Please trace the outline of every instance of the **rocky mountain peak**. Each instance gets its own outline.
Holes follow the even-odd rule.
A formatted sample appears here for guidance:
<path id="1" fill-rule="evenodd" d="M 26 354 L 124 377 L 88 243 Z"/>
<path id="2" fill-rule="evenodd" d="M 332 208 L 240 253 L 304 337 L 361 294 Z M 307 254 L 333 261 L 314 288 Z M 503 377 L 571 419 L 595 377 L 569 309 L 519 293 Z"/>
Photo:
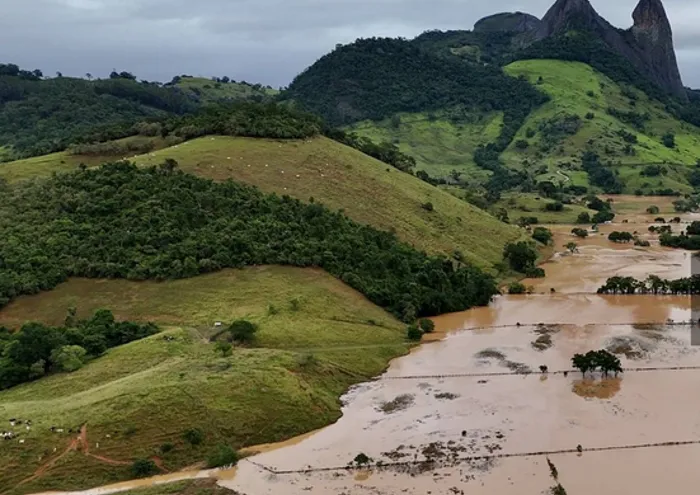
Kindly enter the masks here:
<path id="1" fill-rule="evenodd" d="M 588 0 L 557 0 L 544 17 L 538 29 L 534 30 L 533 40 L 541 39 L 573 30 L 583 30 L 593 34 L 606 43 L 611 49 L 627 59 L 639 70 L 662 88 L 683 98 L 686 96 L 678 67 L 673 44 L 672 29 L 661 0 L 640 0 L 633 14 L 634 24 L 627 32 L 614 27 L 598 14 Z"/>
<path id="2" fill-rule="evenodd" d="M 671 30 L 671 26 L 661 0 L 641 0 L 633 12 L 634 27 L 641 29 L 649 29 L 658 28 Z"/>
<path id="3" fill-rule="evenodd" d="M 661 0 L 641 0 L 633 12 L 634 24 L 630 30 L 634 40 L 633 45 L 643 59 L 648 73 L 652 73 L 652 78 L 661 86 L 676 94 L 684 95 L 685 93 L 677 63 L 673 41 L 672 28 Z"/>
<path id="4" fill-rule="evenodd" d="M 526 13 L 520 12 L 508 13 L 500 13 L 485 17 L 477 22 L 474 27 L 474 32 L 509 32 L 524 33 L 538 28 L 540 24 L 540 20 L 536 17 Z"/>

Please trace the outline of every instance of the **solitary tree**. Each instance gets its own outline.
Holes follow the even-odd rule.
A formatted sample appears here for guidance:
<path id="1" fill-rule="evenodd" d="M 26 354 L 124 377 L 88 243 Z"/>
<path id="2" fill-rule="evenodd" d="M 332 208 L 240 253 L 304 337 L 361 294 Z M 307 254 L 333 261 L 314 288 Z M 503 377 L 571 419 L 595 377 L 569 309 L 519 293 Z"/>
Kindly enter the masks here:
<path id="1" fill-rule="evenodd" d="M 255 335 L 258 329 L 258 326 L 246 320 L 237 320 L 230 325 L 228 329 L 232 340 L 237 343 L 246 344 L 252 343 L 255 339 Z"/>
<path id="2" fill-rule="evenodd" d="M 565 245 L 566 249 L 572 254 L 577 253 L 579 252 L 577 244 L 573 242 L 569 242 L 569 243 Z"/>

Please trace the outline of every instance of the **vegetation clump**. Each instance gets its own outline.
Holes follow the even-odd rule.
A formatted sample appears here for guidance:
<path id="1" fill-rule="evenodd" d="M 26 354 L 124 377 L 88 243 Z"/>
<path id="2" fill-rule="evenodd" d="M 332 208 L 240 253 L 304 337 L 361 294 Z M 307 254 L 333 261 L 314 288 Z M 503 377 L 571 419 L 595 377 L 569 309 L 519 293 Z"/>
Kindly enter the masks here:
<path id="1" fill-rule="evenodd" d="M 207 468 L 217 468 L 227 466 L 233 466 L 237 464 L 239 459 L 238 453 L 228 444 L 218 444 L 215 451 L 210 454 L 207 459 Z"/>
<path id="2" fill-rule="evenodd" d="M 527 292 L 527 288 L 522 283 L 518 282 L 512 282 L 508 287 L 508 294 L 513 295 L 521 295 L 526 293 Z"/>
<path id="3" fill-rule="evenodd" d="M 628 243 L 634 241 L 634 236 L 628 232 L 624 232 L 614 231 L 609 234 L 608 238 L 611 242 L 620 243 Z"/>
<path id="4" fill-rule="evenodd" d="M 587 238 L 589 234 L 588 230 L 579 228 L 574 228 L 571 233 L 577 237 L 583 239 Z"/>
<path id="5" fill-rule="evenodd" d="M 66 318 L 66 327 L 52 327 L 37 323 L 25 323 L 16 333 L 0 326 L 0 390 L 40 378 L 54 372 L 72 372 L 78 370 L 89 360 L 100 356 L 107 350 L 157 333 L 157 327 L 152 324 L 141 325 L 136 323 L 115 321 L 113 314 L 107 310 L 98 310 L 91 318 L 84 320 L 77 320 L 72 317 Z"/>
<path id="6" fill-rule="evenodd" d="M 573 366 L 580 371 L 585 376 L 586 372 L 595 372 L 599 367 L 604 377 L 613 372 L 617 377 L 617 374 L 623 372 L 622 366 L 619 358 L 606 350 L 601 350 L 597 351 L 590 351 L 584 355 L 582 354 L 576 354 L 572 359 Z"/>

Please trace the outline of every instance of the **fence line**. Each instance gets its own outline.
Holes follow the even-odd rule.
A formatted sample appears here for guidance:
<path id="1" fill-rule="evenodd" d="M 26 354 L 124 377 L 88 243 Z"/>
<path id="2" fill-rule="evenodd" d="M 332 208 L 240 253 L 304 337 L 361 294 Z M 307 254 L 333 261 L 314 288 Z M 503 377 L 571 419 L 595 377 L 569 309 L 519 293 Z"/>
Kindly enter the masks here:
<path id="1" fill-rule="evenodd" d="M 452 465 L 465 462 L 473 462 L 512 458 L 535 457 L 558 455 L 627 450 L 696 445 L 700 445 L 700 440 L 688 440 L 690 441 L 649 443 L 602 447 L 565 449 L 548 451 L 540 451 L 517 453 L 489 454 L 477 456 L 468 456 L 452 458 L 442 462 L 430 459 L 407 461 L 395 461 L 384 463 L 377 463 L 360 466 L 350 464 L 345 466 L 308 468 L 295 470 L 278 470 L 249 459 L 244 460 L 271 474 L 279 475 L 307 474 L 338 471 L 353 471 L 359 469 L 407 467 L 432 465 L 436 468 L 445 467 L 445 464 Z"/>
<path id="2" fill-rule="evenodd" d="M 534 375 L 538 376 L 561 375 L 572 373 L 580 373 L 580 370 L 561 370 L 559 371 L 551 371 L 544 373 L 532 371 L 528 372 L 519 372 L 515 371 L 511 372 L 477 373 L 464 373 L 433 375 L 418 375 L 396 376 L 381 376 L 374 379 L 374 381 L 395 380 L 409 380 L 432 379 L 457 378 L 482 378 L 506 376 L 527 376 Z M 677 367 L 658 367 L 636 368 L 623 368 L 623 372 L 633 373 L 634 372 L 652 372 L 675 371 L 700 371 L 700 366 L 679 366 Z"/>

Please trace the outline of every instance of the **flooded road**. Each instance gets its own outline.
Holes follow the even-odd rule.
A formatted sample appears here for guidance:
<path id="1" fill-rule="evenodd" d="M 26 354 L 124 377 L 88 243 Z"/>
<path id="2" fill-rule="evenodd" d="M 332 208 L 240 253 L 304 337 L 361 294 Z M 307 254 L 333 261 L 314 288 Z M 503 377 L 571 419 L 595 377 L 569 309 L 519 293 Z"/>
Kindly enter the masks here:
<path id="1" fill-rule="evenodd" d="M 529 296 L 500 296 L 488 307 L 435 318 L 437 333 L 446 338 L 423 346 L 393 362 L 385 374 L 374 381 L 354 387 L 343 398 L 343 416 L 336 424 L 277 448 L 266 448 L 259 454 L 242 460 L 235 470 L 190 473 L 188 477 L 215 477 L 221 485 L 247 495 L 358 494 L 386 495 L 403 494 L 535 495 L 549 492 L 559 482 L 569 495 L 592 493 L 654 495 L 670 490 L 675 493 L 694 493 L 700 483 L 700 413 L 700 348 L 690 346 L 690 303 L 689 297 L 653 296 L 602 296 L 594 293 L 607 278 L 616 274 L 641 278 L 654 274 L 667 278 L 690 276 L 690 257 L 686 252 L 662 249 L 650 235 L 650 249 L 609 243 L 606 234 L 613 230 L 647 231 L 649 219 L 637 214 L 634 224 L 603 225 L 600 234 L 579 241 L 579 254 L 558 254 L 543 266 L 548 277 L 524 282 L 537 292 Z M 618 354 L 626 371 L 618 377 L 585 376 L 571 370 L 572 355 L 605 348 Z M 570 226 L 554 228 L 557 250 L 572 239 Z M 110 489 L 82 492 L 91 495 L 110 493 Z M 547 458 L 556 468 L 558 479 L 554 480 Z"/>

